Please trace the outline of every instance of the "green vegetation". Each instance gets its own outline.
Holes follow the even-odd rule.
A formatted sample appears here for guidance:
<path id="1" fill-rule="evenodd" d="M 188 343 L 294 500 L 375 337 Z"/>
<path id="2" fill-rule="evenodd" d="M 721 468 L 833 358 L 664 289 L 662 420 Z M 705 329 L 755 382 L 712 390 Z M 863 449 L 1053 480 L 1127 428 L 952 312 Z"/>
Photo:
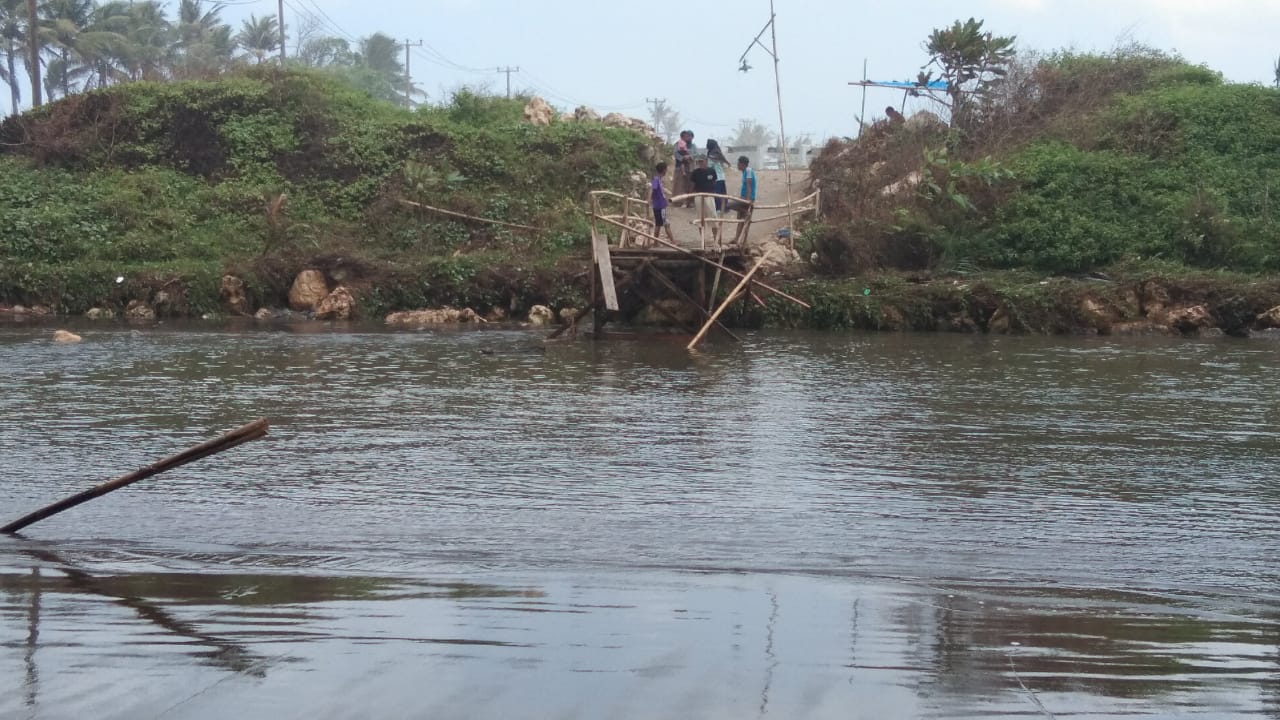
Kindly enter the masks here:
<path id="1" fill-rule="evenodd" d="M 173 83 L 136 82 L 72 96 L 0 123 L 0 228 L 0 299 L 27 304 L 45 303 L 67 313 L 102 304 L 116 307 L 162 290 L 179 297 L 174 312 L 198 313 L 217 310 L 219 277 L 227 271 L 245 278 L 255 301 L 279 306 L 296 272 L 314 266 L 356 290 L 365 313 L 451 303 L 483 306 L 569 301 L 581 295 L 571 273 L 557 269 L 567 255 L 581 256 L 587 235 L 580 203 L 588 189 L 620 186 L 642 164 L 645 138 L 597 123 L 557 122 L 542 128 L 521 122 L 523 102 L 458 91 L 449 105 L 408 111 L 374 99 L 327 74 L 262 66 L 216 80 Z M 400 202 L 407 199 L 475 216 L 534 225 L 538 232 L 489 226 L 422 211 Z"/>
<path id="2" fill-rule="evenodd" d="M 860 141 L 832 142 L 815 164 L 813 174 L 823 185 L 827 225 L 810 233 L 825 270 L 835 274 L 876 270 L 959 271 L 1026 269 L 1045 274 L 1080 273 L 1110 268 L 1118 263 L 1165 263 L 1165 267 L 1257 273 L 1280 271 L 1280 117 L 1280 91 L 1263 86 L 1225 84 L 1217 73 L 1146 48 L 1128 48 L 1105 55 L 1058 54 L 1040 57 L 995 57 L 970 47 L 960 65 L 943 63 L 949 73 L 981 85 L 981 91 L 968 96 L 963 125 L 918 116 L 899 128 L 884 122 L 868 129 Z M 984 37 L 1000 50 L 1012 39 L 985 36 L 959 23 L 948 32 L 965 34 L 968 44 L 982 46 Z"/>

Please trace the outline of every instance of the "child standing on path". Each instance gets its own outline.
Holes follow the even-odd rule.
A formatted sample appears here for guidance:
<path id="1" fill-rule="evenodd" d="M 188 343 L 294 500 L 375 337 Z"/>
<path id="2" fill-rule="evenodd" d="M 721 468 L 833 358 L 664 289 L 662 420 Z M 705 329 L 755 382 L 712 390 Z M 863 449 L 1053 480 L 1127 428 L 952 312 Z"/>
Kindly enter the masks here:
<path id="1" fill-rule="evenodd" d="M 654 224 L 653 236 L 659 237 L 665 227 L 667 236 L 672 243 L 676 242 L 667 218 L 668 202 L 664 188 L 662 184 L 662 179 L 667 170 L 667 165 L 664 161 L 655 165 L 655 173 L 651 181 L 651 206 L 653 210 Z"/>

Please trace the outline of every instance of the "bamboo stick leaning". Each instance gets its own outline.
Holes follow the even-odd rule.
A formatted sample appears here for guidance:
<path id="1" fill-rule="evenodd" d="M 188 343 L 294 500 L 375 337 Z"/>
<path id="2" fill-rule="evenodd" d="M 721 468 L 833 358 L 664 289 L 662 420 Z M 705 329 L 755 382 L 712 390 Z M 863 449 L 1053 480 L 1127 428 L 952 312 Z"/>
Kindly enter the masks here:
<path id="1" fill-rule="evenodd" d="M 268 435 L 269 424 L 266 419 L 259 419 L 172 456 L 168 457 L 127 475 L 106 482 L 31 513 L 0 528 L 0 532 L 13 534 L 30 525 L 113 491 L 153 476 Z"/>

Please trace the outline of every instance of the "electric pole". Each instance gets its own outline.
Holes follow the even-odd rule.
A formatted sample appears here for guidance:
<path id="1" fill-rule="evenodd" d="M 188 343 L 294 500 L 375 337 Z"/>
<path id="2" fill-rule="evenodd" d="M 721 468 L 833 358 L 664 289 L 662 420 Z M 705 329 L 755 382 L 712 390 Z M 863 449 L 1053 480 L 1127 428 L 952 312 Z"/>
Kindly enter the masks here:
<path id="1" fill-rule="evenodd" d="M 38 31 L 39 21 L 37 13 L 37 0 L 27 0 L 28 20 L 28 40 L 30 55 L 26 60 L 28 64 L 32 82 L 32 89 L 33 107 L 39 107 L 42 103 L 42 93 L 39 37 Z"/>
<path id="2" fill-rule="evenodd" d="M 506 96 L 509 100 L 511 96 L 511 74 L 514 72 L 519 72 L 519 66 L 513 68 L 509 66 L 505 68 L 499 67 L 496 70 L 497 73 L 506 73 Z"/>
<path id="3" fill-rule="evenodd" d="M 666 98 L 646 98 L 646 103 L 654 105 L 651 113 L 653 120 L 653 130 L 661 135 L 662 132 L 660 125 L 664 115 L 666 114 Z"/>
<path id="4" fill-rule="evenodd" d="M 278 0 L 278 15 L 280 54 L 280 60 L 282 68 L 285 64 L 286 60 L 286 44 L 285 23 L 283 13 L 283 0 Z"/>
<path id="5" fill-rule="evenodd" d="M 424 41 L 420 39 L 416 44 L 406 39 L 403 43 L 405 47 L 405 103 L 406 109 L 412 109 L 412 95 L 413 87 L 411 73 L 410 47 L 423 47 Z"/>

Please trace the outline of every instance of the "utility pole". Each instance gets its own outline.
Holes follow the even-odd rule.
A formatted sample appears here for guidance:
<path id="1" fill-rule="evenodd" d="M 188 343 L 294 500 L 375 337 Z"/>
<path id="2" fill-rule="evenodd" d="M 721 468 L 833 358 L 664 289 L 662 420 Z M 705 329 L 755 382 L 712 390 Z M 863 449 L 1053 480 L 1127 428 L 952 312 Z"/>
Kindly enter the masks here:
<path id="1" fill-rule="evenodd" d="M 40 57 L 40 49 L 38 29 L 37 0 L 27 0 L 28 20 L 28 40 L 30 55 L 26 60 L 28 64 L 32 82 L 32 88 L 33 108 L 42 105 L 42 91 Z"/>
<path id="2" fill-rule="evenodd" d="M 509 66 L 504 68 L 502 67 L 495 68 L 497 73 L 506 73 L 506 96 L 509 100 L 511 96 L 511 74 L 520 70 L 518 66 L 513 68 Z"/>
<path id="3" fill-rule="evenodd" d="M 406 109 L 412 109 L 412 92 L 413 88 L 411 72 L 410 47 L 423 47 L 424 41 L 420 39 L 416 44 L 406 39 L 403 43 L 405 47 L 405 105 Z"/>
<path id="4" fill-rule="evenodd" d="M 278 0 L 278 15 L 280 55 L 281 66 L 284 67 L 286 60 L 286 44 L 285 23 L 283 13 L 283 0 Z"/>
<path id="5" fill-rule="evenodd" d="M 661 122 L 667 111 L 665 98 L 646 98 L 646 103 L 651 104 L 653 107 L 651 111 L 651 115 L 653 119 L 653 130 L 660 135 L 663 134 Z M 670 140 L 670 136 L 664 136 L 666 140 Z"/>

